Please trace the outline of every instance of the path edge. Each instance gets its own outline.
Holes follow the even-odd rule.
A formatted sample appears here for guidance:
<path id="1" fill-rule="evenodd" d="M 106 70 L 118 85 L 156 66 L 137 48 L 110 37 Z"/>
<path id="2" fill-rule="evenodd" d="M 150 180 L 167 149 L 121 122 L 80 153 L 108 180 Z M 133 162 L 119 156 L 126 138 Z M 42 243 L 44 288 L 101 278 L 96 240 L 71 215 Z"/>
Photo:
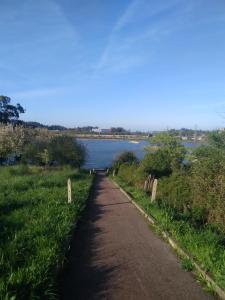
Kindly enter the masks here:
<path id="1" fill-rule="evenodd" d="M 214 291 L 220 299 L 225 300 L 225 291 L 221 288 L 218 285 L 198 264 L 193 258 L 193 257 L 184 250 L 182 248 L 170 235 L 169 233 L 165 231 L 160 229 L 158 226 L 159 222 L 150 214 L 147 214 L 126 191 L 116 182 L 111 178 L 108 177 L 113 184 L 126 196 L 135 207 L 147 220 L 150 224 L 158 228 L 163 237 L 169 244 L 174 250 L 178 252 L 181 257 L 190 259 L 196 270 L 204 279 L 206 282 L 210 283 Z"/>

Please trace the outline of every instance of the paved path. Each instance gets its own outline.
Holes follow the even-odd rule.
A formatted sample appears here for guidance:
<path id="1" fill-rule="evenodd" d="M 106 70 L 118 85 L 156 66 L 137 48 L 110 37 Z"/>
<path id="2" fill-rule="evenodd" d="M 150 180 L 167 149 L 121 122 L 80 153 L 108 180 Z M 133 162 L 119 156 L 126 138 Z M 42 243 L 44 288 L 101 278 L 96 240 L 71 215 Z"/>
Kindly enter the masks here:
<path id="1" fill-rule="evenodd" d="M 63 274 L 62 291 L 62 300 L 85 299 L 85 300 L 100 299 L 131 300 L 160 299 L 167 300 L 171 299 L 184 300 L 182 299 L 192 300 L 211 299 L 211 296 L 207 295 L 196 282 L 191 274 L 184 271 L 181 267 L 176 256 L 167 244 L 154 234 L 150 229 L 146 221 L 122 193 L 102 174 L 97 175 L 93 198 L 90 201 L 86 214 L 79 225 L 74 237 L 72 245 L 69 263 Z"/>

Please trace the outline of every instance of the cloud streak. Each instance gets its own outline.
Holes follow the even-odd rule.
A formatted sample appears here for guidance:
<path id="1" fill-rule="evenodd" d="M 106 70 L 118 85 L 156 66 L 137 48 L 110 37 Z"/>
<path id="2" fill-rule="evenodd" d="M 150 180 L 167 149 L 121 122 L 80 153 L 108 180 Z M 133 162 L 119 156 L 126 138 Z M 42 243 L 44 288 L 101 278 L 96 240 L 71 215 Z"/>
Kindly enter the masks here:
<path id="1" fill-rule="evenodd" d="M 176 31 L 181 29 L 189 18 L 190 14 L 198 3 L 198 1 L 191 5 L 185 2 L 176 0 L 172 0 L 162 3 L 163 2 L 158 3 L 154 1 L 140 0 L 132 0 L 122 15 L 118 17 L 113 27 L 107 43 L 100 57 L 96 67 L 96 72 L 109 71 L 127 71 L 135 67 L 141 66 L 150 62 L 154 59 L 155 51 L 155 47 L 163 43 L 164 39 Z"/>

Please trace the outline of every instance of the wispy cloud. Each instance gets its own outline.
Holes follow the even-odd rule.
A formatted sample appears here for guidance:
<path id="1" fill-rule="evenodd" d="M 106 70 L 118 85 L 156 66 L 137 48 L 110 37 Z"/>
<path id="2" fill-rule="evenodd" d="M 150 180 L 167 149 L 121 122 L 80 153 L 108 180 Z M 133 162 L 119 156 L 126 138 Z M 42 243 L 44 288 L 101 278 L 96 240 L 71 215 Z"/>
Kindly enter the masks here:
<path id="1" fill-rule="evenodd" d="M 3 17 L 0 18 L 0 34 L 1 38 L 0 57 L 0 68 L 5 70 L 10 76 L 10 78 L 24 79 L 25 77 L 28 82 L 32 81 L 36 72 L 41 72 L 47 69 L 49 70 L 58 68 L 59 69 L 64 68 L 60 59 L 56 60 L 54 57 L 67 54 L 70 55 L 74 52 L 74 57 L 76 51 L 80 48 L 78 31 L 69 21 L 60 5 L 55 0 L 42 0 L 38 1 L 32 0 L 25 0 L 20 2 L 16 3 L 14 7 L 7 5 L 3 8 Z M 7 26 L 7 35 L 4 31 L 5 26 Z M 34 76 L 29 76 L 31 71 Z M 43 73 L 42 78 L 46 75 Z M 0 81 L 2 76 L 0 75 Z"/>
<path id="2" fill-rule="evenodd" d="M 185 22 L 187 23 L 192 12 L 200 0 L 196 0 L 195 3 L 188 3 L 182 0 L 170 0 L 166 2 L 159 2 L 143 0 L 132 0 L 129 4 L 122 15 L 118 17 L 113 27 L 107 43 L 100 57 L 96 67 L 96 72 L 103 71 L 124 71 L 150 62 L 154 59 L 155 47 L 161 43 L 167 37 L 184 26 Z"/>

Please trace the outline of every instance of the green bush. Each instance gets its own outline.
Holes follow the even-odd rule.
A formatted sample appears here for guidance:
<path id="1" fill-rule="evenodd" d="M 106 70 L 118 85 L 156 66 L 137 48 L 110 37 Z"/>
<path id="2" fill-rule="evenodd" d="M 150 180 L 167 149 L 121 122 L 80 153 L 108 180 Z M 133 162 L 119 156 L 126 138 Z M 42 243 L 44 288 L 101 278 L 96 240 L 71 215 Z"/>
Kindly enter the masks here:
<path id="1" fill-rule="evenodd" d="M 113 169 L 118 170 L 120 166 L 121 165 L 125 163 L 129 164 L 138 163 L 138 160 L 136 156 L 133 152 L 129 151 L 125 151 L 123 152 L 117 156 L 113 163 Z"/>
<path id="2" fill-rule="evenodd" d="M 155 177 L 168 176 L 172 171 L 171 165 L 171 161 L 170 157 L 166 151 L 160 149 L 153 153 L 147 153 L 142 161 L 141 161 L 139 170 L 139 174 L 142 173 L 146 177 L 150 174 L 154 175 Z"/>
<path id="3" fill-rule="evenodd" d="M 193 208 L 204 213 L 204 217 L 209 224 L 217 226 L 225 231 L 225 156 L 224 152 L 214 148 L 210 147 L 203 147 L 195 153 L 197 157 L 191 168 L 191 184 L 192 190 Z"/>
<path id="4" fill-rule="evenodd" d="M 170 208 L 179 213 L 182 213 L 188 215 L 190 214 L 191 202 L 192 202 L 191 197 L 190 177 L 183 171 L 178 171 L 180 172 L 174 172 L 171 176 L 167 177 L 163 177 L 163 178 L 159 180 L 158 191 L 158 198 L 160 202 L 163 205 Z"/>
<path id="5" fill-rule="evenodd" d="M 48 148 L 50 159 L 51 161 L 55 161 L 57 164 L 62 165 L 71 165 L 71 166 L 80 168 L 83 164 L 85 161 L 86 156 L 86 152 L 85 147 L 76 141 L 73 137 L 65 136 L 57 136 L 59 137 L 54 137 L 51 141 Z"/>
<path id="6" fill-rule="evenodd" d="M 36 140 L 32 143 L 27 145 L 24 149 L 22 156 L 22 162 L 35 165 L 45 166 L 54 164 L 55 165 L 68 165 L 79 168 L 82 166 L 85 161 L 86 155 L 86 151 L 85 147 L 76 141 L 73 137 L 65 136 L 58 136 L 48 140 Z"/>
<path id="7" fill-rule="evenodd" d="M 137 172 L 138 165 L 136 164 L 131 164 L 125 163 L 121 165 L 118 171 L 118 176 L 120 176 L 123 180 L 132 185 L 136 185 L 137 184 L 136 180 L 137 180 L 136 172 Z"/>

